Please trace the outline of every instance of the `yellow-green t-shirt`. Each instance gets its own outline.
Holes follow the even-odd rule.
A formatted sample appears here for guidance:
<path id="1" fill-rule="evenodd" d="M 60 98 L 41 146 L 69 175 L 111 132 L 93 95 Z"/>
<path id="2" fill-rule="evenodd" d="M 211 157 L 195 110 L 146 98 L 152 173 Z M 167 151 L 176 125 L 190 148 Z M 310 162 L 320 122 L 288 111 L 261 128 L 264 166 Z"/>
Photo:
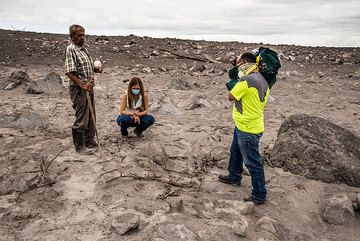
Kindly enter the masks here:
<path id="1" fill-rule="evenodd" d="M 257 134 L 264 132 L 264 109 L 266 105 L 269 94 L 269 90 L 268 85 L 265 79 L 258 73 L 252 73 L 246 76 L 242 77 L 238 83 L 234 87 L 231 92 L 235 99 L 232 114 L 233 119 L 236 127 L 240 130 L 248 133 Z"/>

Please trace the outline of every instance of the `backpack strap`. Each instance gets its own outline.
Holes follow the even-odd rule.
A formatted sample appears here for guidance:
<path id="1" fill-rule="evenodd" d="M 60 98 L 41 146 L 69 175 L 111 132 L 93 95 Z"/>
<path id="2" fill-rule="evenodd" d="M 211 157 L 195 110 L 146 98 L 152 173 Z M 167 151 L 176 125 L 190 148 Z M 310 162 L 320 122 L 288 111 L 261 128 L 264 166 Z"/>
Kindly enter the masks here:
<path id="1" fill-rule="evenodd" d="M 258 68 L 258 64 L 255 64 L 245 72 L 244 75 L 247 75 L 251 73 Z"/>
<path id="2" fill-rule="evenodd" d="M 260 56 L 261 55 L 257 55 L 256 58 L 256 63 L 259 67 L 260 59 L 261 61 Z"/>

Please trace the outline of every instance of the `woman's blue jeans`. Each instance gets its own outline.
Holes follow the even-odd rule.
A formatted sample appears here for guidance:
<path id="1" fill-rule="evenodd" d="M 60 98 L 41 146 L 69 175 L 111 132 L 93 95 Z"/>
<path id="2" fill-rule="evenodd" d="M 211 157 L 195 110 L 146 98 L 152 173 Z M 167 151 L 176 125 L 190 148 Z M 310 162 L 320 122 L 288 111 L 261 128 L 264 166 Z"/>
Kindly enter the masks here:
<path id="1" fill-rule="evenodd" d="M 121 128 L 121 133 L 127 135 L 128 131 L 126 130 L 130 127 L 136 127 L 137 129 L 140 133 L 144 131 L 153 124 L 155 120 L 153 116 L 151 115 L 144 115 L 140 117 L 140 122 L 139 124 L 135 123 L 131 117 L 132 116 L 124 115 L 119 115 L 117 118 L 117 123 Z"/>
<path id="2" fill-rule="evenodd" d="M 230 156 L 228 169 L 229 173 L 229 177 L 230 181 L 235 182 L 241 182 L 243 169 L 243 163 L 249 171 L 251 176 L 252 189 L 251 196 L 254 200 L 262 201 L 266 200 L 266 196 L 267 192 L 265 186 L 265 180 L 264 167 L 262 162 L 260 158 L 259 149 L 259 143 L 262 133 L 258 134 L 253 134 L 245 132 L 239 130 L 235 127 L 233 138 L 230 150 Z"/>

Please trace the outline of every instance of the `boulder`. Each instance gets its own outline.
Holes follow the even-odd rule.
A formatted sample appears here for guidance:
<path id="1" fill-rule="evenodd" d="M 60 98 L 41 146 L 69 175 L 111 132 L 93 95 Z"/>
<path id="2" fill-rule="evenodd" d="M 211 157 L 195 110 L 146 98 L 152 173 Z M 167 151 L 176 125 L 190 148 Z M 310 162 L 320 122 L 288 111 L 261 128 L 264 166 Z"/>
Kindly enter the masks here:
<path id="1" fill-rule="evenodd" d="M 349 223 L 350 223 L 354 220 L 355 216 L 355 214 L 352 201 L 351 201 L 347 195 L 343 194 L 339 194 L 334 196 L 328 201 L 325 210 L 322 215 L 322 218 L 327 222 L 331 224 L 339 225 L 343 225 Z"/>
<path id="2" fill-rule="evenodd" d="M 154 113 L 169 115 L 176 115 L 174 116 L 181 115 L 182 115 L 182 111 L 175 105 L 169 97 L 166 97 L 161 100 L 157 101 L 154 102 L 151 107 Z"/>
<path id="3" fill-rule="evenodd" d="M 17 128 L 26 129 L 41 128 L 45 128 L 46 126 L 46 120 L 39 114 L 35 112 L 13 112 L 15 113 L 7 114 L 0 116 L 0 128 Z"/>
<path id="4" fill-rule="evenodd" d="M 29 76 L 26 72 L 19 70 L 15 70 L 17 71 L 12 72 L 8 78 L 8 80 L 5 85 L 3 89 L 7 90 L 11 90 L 24 83 L 28 83 L 31 80 Z"/>
<path id="5" fill-rule="evenodd" d="M 55 72 L 51 72 L 45 76 L 42 80 L 38 81 L 38 82 L 42 88 L 48 92 L 54 92 L 61 91 L 62 89 L 62 79 L 60 75 Z"/>
<path id="6" fill-rule="evenodd" d="M 45 91 L 41 90 L 36 81 L 32 80 L 28 83 L 27 84 L 27 88 L 26 86 L 25 92 L 29 94 L 40 94 L 44 92 Z"/>
<path id="7" fill-rule="evenodd" d="M 168 153 L 167 155 L 166 151 L 163 146 L 159 143 L 154 142 L 149 145 L 148 145 L 140 151 L 139 155 L 143 157 L 149 158 L 155 163 L 161 166 L 165 166 L 167 162 L 168 158 Z"/>
<path id="8" fill-rule="evenodd" d="M 123 213 L 114 217 L 111 226 L 115 231 L 117 233 L 120 235 L 123 235 L 128 233 L 133 230 L 137 229 L 140 224 L 140 216 L 132 213 Z"/>
<path id="9" fill-rule="evenodd" d="M 278 136 L 273 148 L 265 157 L 277 167 L 281 167 L 286 171 L 301 175 L 311 179 L 315 179 L 330 183 L 345 183 L 352 186 L 360 187 L 360 138 L 344 128 L 319 117 L 311 116 L 304 114 L 297 114 L 289 117 L 282 124 L 278 132 Z"/>

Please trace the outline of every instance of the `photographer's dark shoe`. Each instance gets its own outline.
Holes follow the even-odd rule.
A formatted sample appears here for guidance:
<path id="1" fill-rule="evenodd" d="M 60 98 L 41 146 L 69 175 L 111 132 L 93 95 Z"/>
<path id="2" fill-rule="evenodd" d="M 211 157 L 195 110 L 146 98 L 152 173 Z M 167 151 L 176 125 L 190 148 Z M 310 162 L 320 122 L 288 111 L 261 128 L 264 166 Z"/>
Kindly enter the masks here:
<path id="1" fill-rule="evenodd" d="M 242 199 L 244 200 L 242 201 L 247 202 L 252 202 L 256 205 L 261 205 L 266 203 L 266 200 L 257 200 L 251 197 L 246 197 Z"/>
<path id="2" fill-rule="evenodd" d="M 236 187 L 240 187 L 241 186 L 241 182 L 239 181 L 231 181 L 227 175 L 223 175 L 221 173 L 218 177 L 219 181 L 224 183 L 232 185 Z"/>

